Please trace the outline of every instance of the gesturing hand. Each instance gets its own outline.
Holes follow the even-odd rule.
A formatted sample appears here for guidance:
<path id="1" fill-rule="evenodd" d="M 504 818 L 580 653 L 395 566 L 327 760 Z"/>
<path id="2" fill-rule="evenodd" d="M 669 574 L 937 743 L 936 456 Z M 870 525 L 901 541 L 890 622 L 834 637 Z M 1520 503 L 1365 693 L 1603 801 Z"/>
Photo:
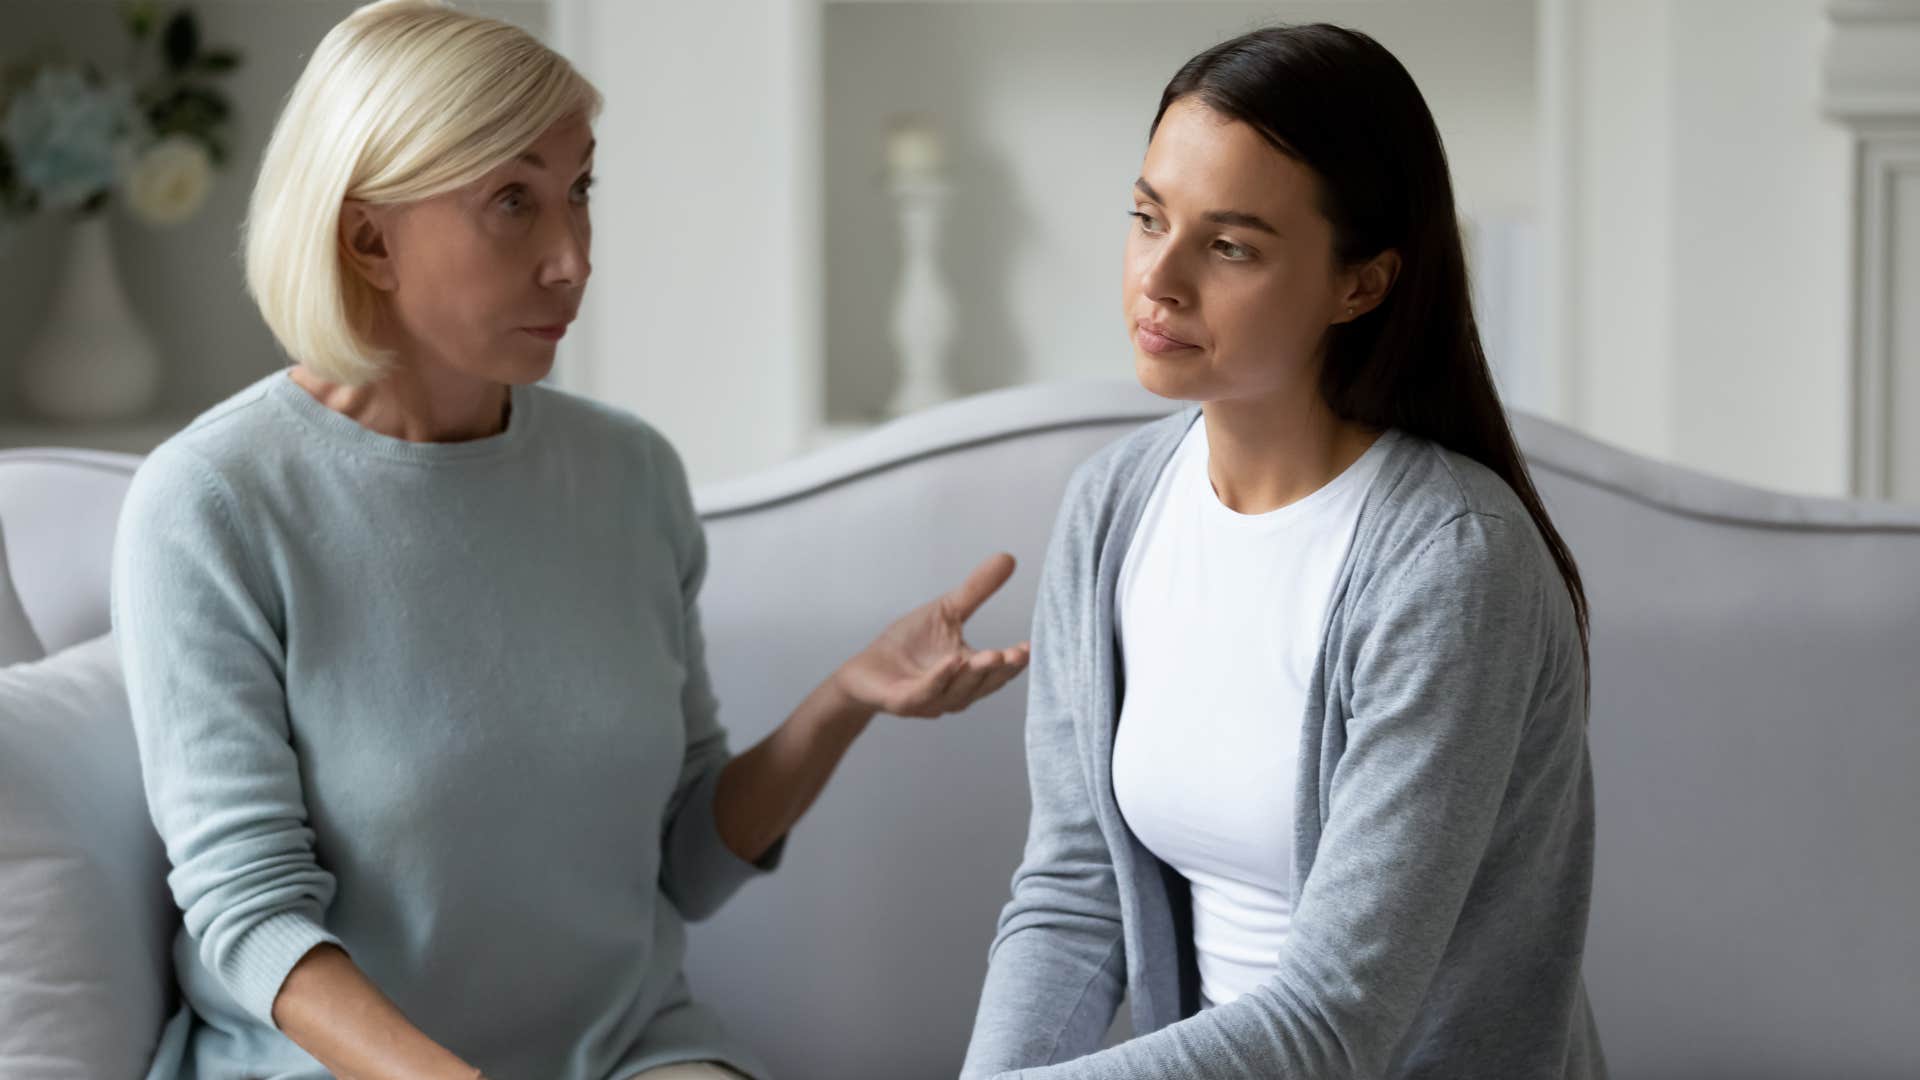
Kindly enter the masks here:
<path id="1" fill-rule="evenodd" d="M 963 710 L 1002 687 L 1024 669 L 1030 656 L 1029 642 L 998 650 L 973 650 L 963 638 L 963 625 L 1014 573 L 1015 559 L 1003 552 L 986 560 L 957 588 L 907 613 L 837 671 L 834 677 L 844 694 L 868 708 L 900 716 L 933 717 Z"/>

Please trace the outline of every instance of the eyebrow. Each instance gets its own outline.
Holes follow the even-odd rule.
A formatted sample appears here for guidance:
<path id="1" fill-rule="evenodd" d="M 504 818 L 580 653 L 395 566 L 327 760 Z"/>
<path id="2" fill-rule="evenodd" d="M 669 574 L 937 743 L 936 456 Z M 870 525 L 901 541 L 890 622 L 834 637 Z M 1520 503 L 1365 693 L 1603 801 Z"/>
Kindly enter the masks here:
<path id="1" fill-rule="evenodd" d="M 1215 223 L 1249 228 L 1278 236 L 1280 231 L 1257 215 L 1248 212 L 1232 210 L 1211 210 L 1202 215 L 1205 220 Z M 1133 186 L 1154 202 L 1165 205 L 1165 199 L 1143 178 L 1137 178 Z"/>
<path id="2" fill-rule="evenodd" d="M 546 169 L 546 162 L 536 153 L 530 150 L 520 154 L 517 160 L 531 165 L 536 168 Z M 591 157 L 597 145 L 597 139 L 589 141 L 581 158 L 582 163 Z"/>

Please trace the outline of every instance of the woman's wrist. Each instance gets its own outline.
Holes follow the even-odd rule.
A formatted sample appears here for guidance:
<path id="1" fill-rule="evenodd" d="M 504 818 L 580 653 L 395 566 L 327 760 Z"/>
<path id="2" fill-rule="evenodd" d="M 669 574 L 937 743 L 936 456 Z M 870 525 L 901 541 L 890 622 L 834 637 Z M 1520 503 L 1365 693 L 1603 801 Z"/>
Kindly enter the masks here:
<path id="1" fill-rule="evenodd" d="M 834 671 L 811 695 L 815 709 L 811 710 L 827 725 L 836 727 L 845 726 L 862 727 L 881 711 L 877 705 L 862 700 L 852 688 L 847 672 L 854 660 L 850 660 Z"/>

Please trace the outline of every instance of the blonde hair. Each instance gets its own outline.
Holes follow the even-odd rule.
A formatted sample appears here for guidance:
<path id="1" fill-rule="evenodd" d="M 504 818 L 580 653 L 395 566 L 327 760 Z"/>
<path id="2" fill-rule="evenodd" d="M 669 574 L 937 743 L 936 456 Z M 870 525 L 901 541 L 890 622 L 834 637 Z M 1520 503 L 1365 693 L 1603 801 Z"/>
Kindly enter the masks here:
<path id="1" fill-rule="evenodd" d="M 524 31 L 504 22 L 454 11 L 441 0 L 380 0 L 357 9 L 325 35 L 290 94 L 264 154 L 244 229 L 246 287 L 287 355 L 329 381 L 359 386 L 382 376 L 393 359 L 365 339 L 378 295 L 345 261 L 339 245 L 339 220 L 346 199 L 389 205 L 433 197 L 468 184 L 519 155 L 556 122 L 577 114 L 592 120 L 602 105 L 599 92 L 562 57 Z"/>

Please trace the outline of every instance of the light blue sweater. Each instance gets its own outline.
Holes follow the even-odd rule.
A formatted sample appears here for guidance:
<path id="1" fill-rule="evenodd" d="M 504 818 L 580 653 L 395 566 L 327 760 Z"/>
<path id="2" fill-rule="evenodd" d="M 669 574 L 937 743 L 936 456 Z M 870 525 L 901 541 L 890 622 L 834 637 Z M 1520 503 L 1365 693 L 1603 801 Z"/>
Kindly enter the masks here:
<path id="1" fill-rule="evenodd" d="M 1504 1080 L 1605 1080 L 1608 1072 L 1581 973 L 1593 871 L 1594 793 L 1586 730 L 1585 669 L 1573 606 L 1547 550 L 1516 494 L 1489 468 L 1414 436 L 1396 440 L 1371 487 L 1331 595 L 1305 715 L 1275 715 L 1274 723 L 1299 724 L 1291 933 L 1269 983 L 1233 1001 L 1199 1012 L 1186 883 L 1142 846 L 1116 805 L 1110 767 L 1124 681 L 1113 639 L 1115 581 L 1155 480 L 1199 412 L 1196 407 L 1151 424 L 1095 455 L 1071 481 L 1042 573 L 1034 621 L 1027 737 L 1033 811 L 1028 840 L 994 943 L 962 1080 L 1358 1080 L 1483 1077 Z M 1137 1037 L 1100 1049 L 1124 992 Z"/>
<path id="2" fill-rule="evenodd" d="M 157 449 L 139 469 L 125 504 L 116 547 L 113 606 L 151 811 L 173 866 L 169 884 L 185 920 L 174 951 L 185 1004 L 166 1032 L 151 1078 L 320 1080 L 325 1070 L 271 1025 L 271 1005 L 289 969 L 316 943 L 337 942 L 425 1033 L 502 1080 L 613 1080 L 670 1061 L 712 1059 L 762 1078 L 766 1070 L 691 993 L 681 974 L 685 920 L 703 918 L 779 855 L 778 847 L 756 868 L 724 848 L 712 812 L 717 775 L 730 754 L 706 671 L 696 601 L 706 563 L 704 541 L 678 457 L 658 433 L 631 416 L 543 387 L 514 388 L 507 431 L 468 443 L 414 444 L 377 434 L 322 406 L 281 371 L 242 391 Z"/>

